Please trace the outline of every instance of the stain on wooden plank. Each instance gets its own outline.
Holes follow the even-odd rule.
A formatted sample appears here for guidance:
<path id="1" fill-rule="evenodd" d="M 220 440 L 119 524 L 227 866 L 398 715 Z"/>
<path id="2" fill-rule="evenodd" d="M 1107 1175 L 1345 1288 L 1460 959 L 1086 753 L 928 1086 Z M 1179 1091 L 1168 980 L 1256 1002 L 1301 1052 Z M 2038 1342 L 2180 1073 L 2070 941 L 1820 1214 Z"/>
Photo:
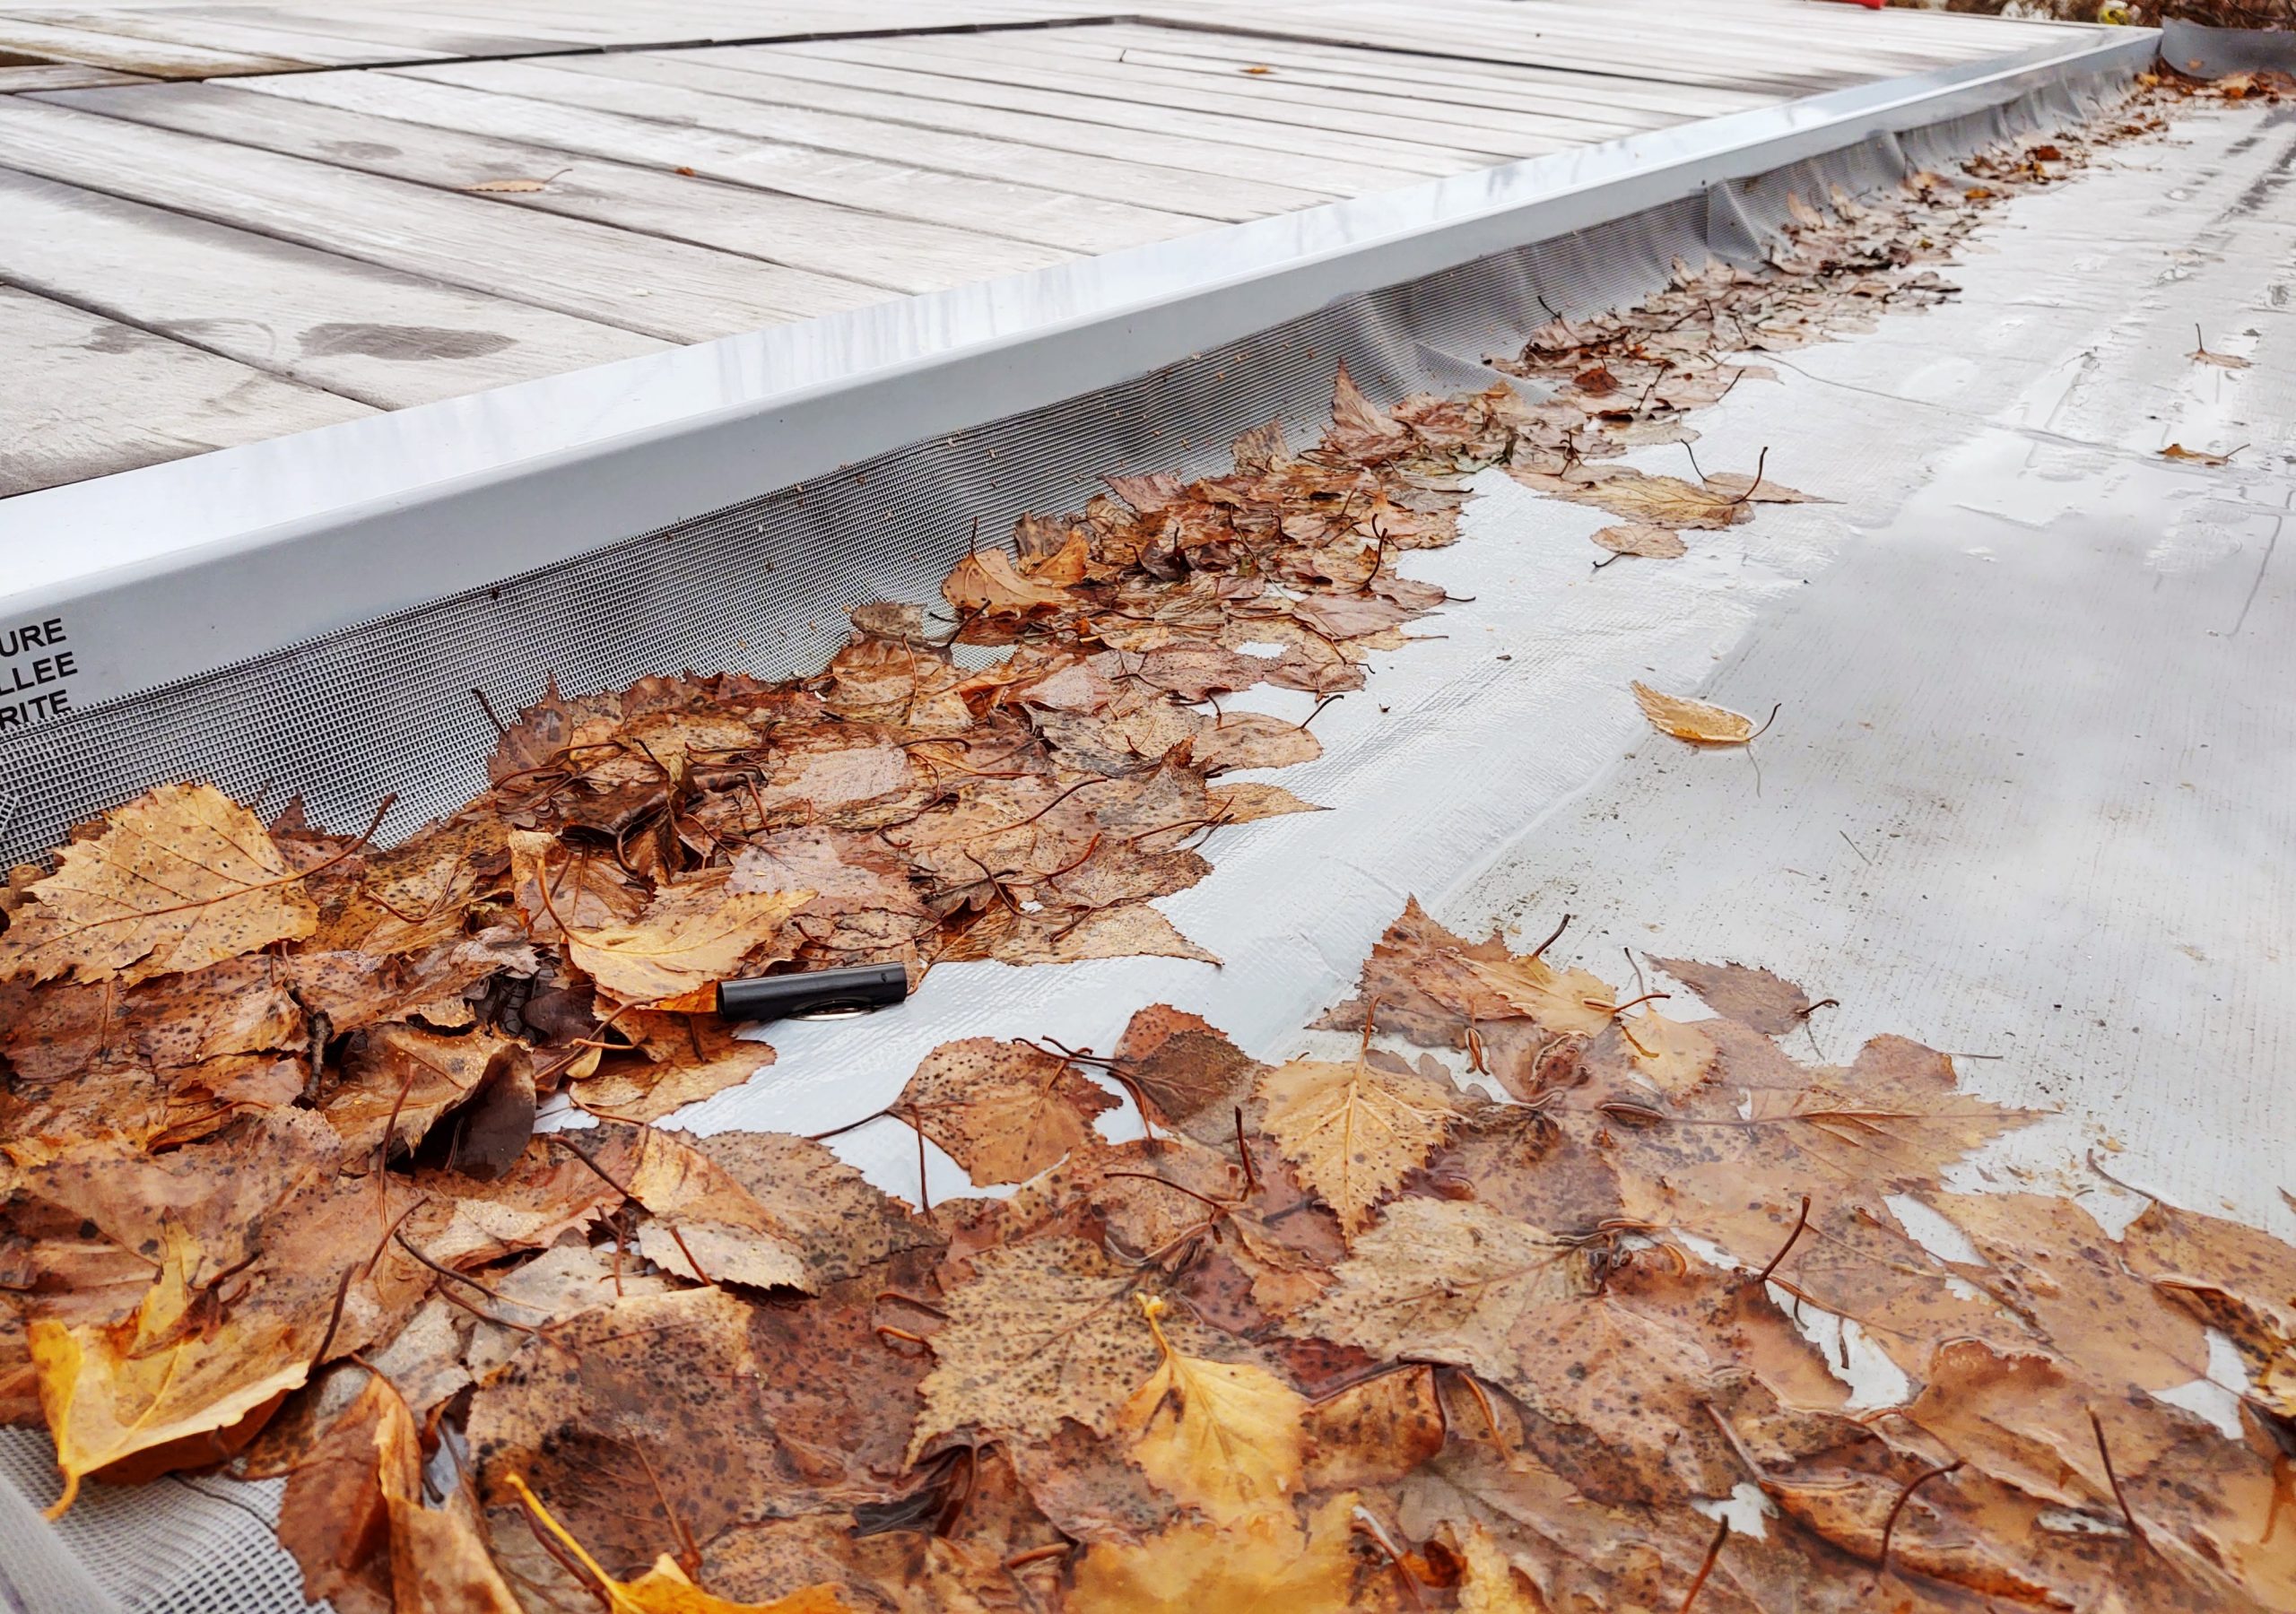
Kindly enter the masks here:
<path id="1" fill-rule="evenodd" d="M 0 286 L 0 347 L 9 354 L 10 386 L 0 389 L 0 498 L 374 413 L 368 406 L 12 287 Z"/>
<path id="2" fill-rule="evenodd" d="M 395 272 L 344 257 L 41 178 L 0 170 L 0 213 L 12 225 L 0 232 L 0 279 L 380 408 L 402 407 L 664 349 L 660 339 Z"/>
<path id="3" fill-rule="evenodd" d="M 29 97 L 0 98 L 0 151 L 15 169 L 451 283 L 676 341 L 697 341 L 883 299 L 883 290 L 590 223 L 233 144 L 120 121 Z"/>

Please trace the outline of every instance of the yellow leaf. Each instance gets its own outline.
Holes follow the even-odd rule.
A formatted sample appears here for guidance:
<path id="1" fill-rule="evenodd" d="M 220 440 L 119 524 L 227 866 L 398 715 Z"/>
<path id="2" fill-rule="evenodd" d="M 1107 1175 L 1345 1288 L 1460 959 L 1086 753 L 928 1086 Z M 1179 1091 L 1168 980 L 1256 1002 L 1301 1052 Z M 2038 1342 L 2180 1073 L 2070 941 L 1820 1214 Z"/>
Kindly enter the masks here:
<path id="1" fill-rule="evenodd" d="M 735 1602 L 717 1597 L 694 1585 L 669 1555 L 661 1555 L 646 1573 L 630 1583 L 613 1580 L 544 1507 L 521 1477 L 513 1473 L 504 1477 L 535 1522 L 580 1565 L 611 1614 L 834 1614 L 850 1608 L 828 1584 L 809 1586 L 768 1603 Z"/>
<path id="2" fill-rule="evenodd" d="M 787 919 L 813 898 L 811 891 L 728 894 L 718 882 L 663 889 L 635 922 L 566 931 L 569 959 L 606 993 L 623 1002 L 648 1005 L 673 998 L 727 978 L 749 955 L 774 939 Z"/>
<path id="3" fill-rule="evenodd" d="M 1300 1168 L 1305 1184 L 1334 1209 L 1350 1235 L 1370 1225 L 1372 1208 L 1426 1158 L 1458 1115 L 1451 1093 L 1422 1076 L 1376 1069 L 1361 1058 L 1350 1063 L 1297 1059 L 1269 1073 L 1262 1082 L 1266 1130 Z"/>
<path id="4" fill-rule="evenodd" d="M 166 785 L 112 812 L 102 835 L 63 848 L 56 873 L 31 884 L 9 931 L 0 937 L 0 979 L 26 976 L 38 982 L 69 974 L 85 983 L 123 976 L 131 982 L 200 968 L 283 941 L 307 937 L 317 925 L 317 910 L 280 849 L 256 816 L 209 785 Z"/>
<path id="5" fill-rule="evenodd" d="M 1284 1506 L 1300 1483 L 1304 1457 L 1304 1398 L 1257 1365 L 1221 1363 L 1175 1351 L 1158 1321 L 1165 1303 L 1148 1295 L 1135 1297 L 1163 1356 L 1161 1366 L 1120 1411 L 1119 1425 L 1134 1439 L 1133 1456 L 1152 1480 L 1186 1505 L 1194 1506 L 1217 1523 L 1228 1523 Z"/>
<path id="6" fill-rule="evenodd" d="M 1300 1614 L 1350 1607 L 1353 1565 L 1349 1549 L 1355 1495 L 1344 1492 L 1321 1504 L 1304 1533 L 1287 1513 L 1262 1514 L 1226 1525 L 1184 1523 L 1135 1543 L 1095 1543 L 1077 1568 L 1070 1606 L 1083 1614 Z"/>
<path id="7" fill-rule="evenodd" d="M 27 1342 L 66 1488 L 48 1514 L 57 1518 L 71 1506 L 83 1477 L 142 1453 L 153 1472 L 220 1460 L 235 1449 L 229 1433 L 305 1382 L 310 1363 L 309 1344 L 290 1340 L 284 1321 L 268 1318 L 260 1328 L 217 1322 L 210 1293 L 191 1282 L 202 1254 L 196 1241 L 170 1225 L 161 1270 L 134 1317 L 112 1325 L 72 1327 L 50 1318 L 35 1318 L 27 1328 Z M 200 1453 L 178 1446 L 211 1436 L 213 1449 Z"/>
<path id="8" fill-rule="evenodd" d="M 1665 694 L 1636 681 L 1631 686 L 1645 716 L 1662 732 L 1685 741 L 1702 744 L 1735 745 L 1747 743 L 1759 732 L 1750 718 L 1742 714 L 1693 699 Z"/>

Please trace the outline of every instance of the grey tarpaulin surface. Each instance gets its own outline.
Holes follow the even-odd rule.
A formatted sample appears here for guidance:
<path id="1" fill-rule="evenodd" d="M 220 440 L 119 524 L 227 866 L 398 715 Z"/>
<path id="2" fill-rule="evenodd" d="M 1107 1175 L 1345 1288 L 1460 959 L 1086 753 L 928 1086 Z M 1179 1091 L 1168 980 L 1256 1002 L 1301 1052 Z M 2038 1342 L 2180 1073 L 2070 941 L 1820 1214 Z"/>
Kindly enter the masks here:
<path id="1" fill-rule="evenodd" d="M 1845 501 L 1774 513 L 1717 536 L 1673 569 L 1633 562 L 1591 574 L 1583 536 L 1604 519 L 1489 477 L 1457 548 L 1414 558 L 1414 570 L 1462 594 L 1419 642 L 1378 659 L 1371 687 L 1318 719 L 1327 755 L 1283 782 L 1335 810 L 1222 833 L 1211 880 L 1165 906 L 1226 968 L 1142 959 L 1026 972 L 972 965 L 936 970 L 908 1009 L 868 1021 L 777 1027 L 780 1062 L 759 1081 L 697 1107 L 680 1124 L 822 1130 L 880 1106 L 933 1044 L 966 1034 L 1045 1035 L 1105 1048 L 1134 1010 L 1161 998 L 1187 1003 L 1259 1054 L 1275 1054 L 1352 976 L 1371 939 L 1414 890 L 1444 913 L 1580 909 L 1606 947 L 1672 902 L 1710 890 L 1685 867 L 1639 867 L 1626 846 L 1571 829 L 1570 808 L 1592 805 L 1649 742 L 1622 691 L 1629 677 L 1689 690 L 1795 629 L 1794 605 L 1853 564 L 1837 558 L 1886 533 L 1918 488 L 1949 473 L 1967 493 L 2026 498 L 2024 475 L 2001 482 L 1950 457 L 1956 445 L 1999 432 L 2034 451 L 2081 436 L 2079 408 L 2152 407 L 2161 379 L 2132 369 L 2121 391 L 2078 399 L 2058 367 L 2160 270 L 2083 230 L 2083 208 L 2108 186 L 2138 218 L 2167 181 L 2139 165 L 2192 163 L 2193 150 L 2153 145 L 2057 195 L 2019 202 L 1994 230 L 2007 257 L 2048 205 L 2095 260 L 2096 282 L 2051 308 L 1996 274 L 1993 297 L 1798 356 L 1779 387 L 1744 387 L 1700 421 L 1709 468 L 1745 469 L 1769 443 L 1770 474 Z M 434 812 L 474 791 L 491 734 L 465 690 L 483 683 L 500 703 L 531 694 L 551 671 L 570 689 L 613 685 L 672 665 L 781 671 L 812 662 L 842 638 L 836 607 L 876 596 L 928 597 L 979 513 L 987 534 L 1025 508 L 1074 505 L 1098 472 L 1213 464 L 1234 432 L 1276 414 L 1305 430 L 1321 418 L 1337 356 L 1378 395 L 1478 379 L 1475 362 L 1546 316 L 1624 301 L 1662 283 L 1672 258 L 1745 248 L 1784 213 L 1787 196 L 1876 186 L 2020 128 L 2054 129 L 2076 106 L 2056 91 L 2031 103 L 1906 136 L 1335 308 L 1110 392 L 888 457 L 839 488 L 769 496 L 680 529 L 309 646 L 111 716 L 67 759 L 94 794 L 157 755 L 248 795 L 304 784 L 325 818 L 356 818 L 386 788 Z M 131 1611 L 298 1608 L 292 1570 L 267 1542 L 263 1495 L 203 1481 L 83 1496 L 66 1540 Z M 1889 940 L 1829 950 L 1816 918 L 1794 912 L 1776 934 L 1728 931 L 1723 949 L 1860 971 L 1861 1015 L 1920 1036 L 1935 1002 L 1883 990 Z M 914 1140 L 883 1127 L 852 1133 L 839 1146 L 888 1188 L 915 1193 Z M 1902 792 L 1918 757 L 1828 755 L 1841 788 Z M 2016 384 L 2065 391 L 2064 410 L 2003 427 L 1987 422 Z M 9 1436 L 0 1467 L 42 1499 L 40 1436 Z M 1730 820 L 1689 820 L 1718 867 L 1736 871 Z M 1894 577 L 1890 614 L 1918 620 L 1934 577 Z M 1750 820 L 1781 804 L 1775 778 L 1753 805 L 1733 794 L 1719 810 Z M 2191 1041 L 2210 1030 L 2147 1002 L 2147 1021 Z M 2162 487 L 2163 508 L 2197 516 L 2209 492 Z M 1976 1079 L 2038 1082 L 2056 1067 L 1986 1067 Z M 2267 1148 L 2273 1127 L 2248 1116 L 2240 1149 Z M 935 1197 L 963 1188 L 952 1167 L 934 1159 Z M 1692 783 L 1738 792 L 1739 777 L 1712 771 Z M 1673 448 L 1637 456 L 1648 468 L 1676 468 Z M 1838 654 L 1839 618 L 1809 654 Z M 2195 553 L 2226 554 L 2205 521 Z M 1549 837 L 1584 847 L 1559 864 Z M 2085 989 L 2121 992 L 2118 973 Z"/>

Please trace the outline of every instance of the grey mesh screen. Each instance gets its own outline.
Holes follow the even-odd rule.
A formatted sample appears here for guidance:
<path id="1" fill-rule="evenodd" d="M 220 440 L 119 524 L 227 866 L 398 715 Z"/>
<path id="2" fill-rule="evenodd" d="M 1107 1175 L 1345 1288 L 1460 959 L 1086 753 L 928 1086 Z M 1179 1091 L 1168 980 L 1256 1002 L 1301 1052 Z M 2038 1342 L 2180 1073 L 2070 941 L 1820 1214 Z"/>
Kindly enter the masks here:
<path id="1" fill-rule="evenodd" d="M 1787 197 L 1864 192 L 1951 161 L 1996 139 L 2079 118 L 2115 86 L 2056 84 L 2000 108 L 1847 149 L 1564 238 L 1528 244 L 1421 280 L 1357 297 L 1105 390 L 886 454 L 832 481 L 760 491 L 754 499 L 578 558 L 87 711 L 0 743 L 0 811 L 20 797 L 0 836 L 0 862 L 43 855 L 70 826 L 163 781 L 196 777 L 274 807 L 300 790 L 316 823 L 360 827 L 386 794 L 398 797 L 378 838 L 404 835 L 480 790 L 494 733 L 469 690 L 481 688 L 506 716 L 553 677 L 570 693 L 625 685 L 650 672 L 737 669 L 769 677 L 813 667 L 845 639 L 844 607 L 877 598 L 928 599 L 972 538 L 1001 542 L 1022 512 L 1079 508 L 1105 473 L 1222 465 L 1233 436 L 1272 417 L 1310 437 L 1326 419 L 1334 363 L 1341 357 L 1373 399 L 1490 384 L 1483 357 L 1511 350 L 1551 313 L 1578 314 L 1629 303 L 1665 284 L 1674 260 L 1751 259 L 1787 214 Z M 269 1537 L 276 1488 L 179 1480 L 127 1493 L 90 1486 L 63 1526 L 64 1539 L 125 1614 L 283 1614 L 302 1608 L 295 1569 Z M 0 1476 L 42 1502 L 53 1493 L 43 1433 L 0 1430 Z M 0 1566 L 30 1557 L 21 1511 L 0 1507 Z"/>

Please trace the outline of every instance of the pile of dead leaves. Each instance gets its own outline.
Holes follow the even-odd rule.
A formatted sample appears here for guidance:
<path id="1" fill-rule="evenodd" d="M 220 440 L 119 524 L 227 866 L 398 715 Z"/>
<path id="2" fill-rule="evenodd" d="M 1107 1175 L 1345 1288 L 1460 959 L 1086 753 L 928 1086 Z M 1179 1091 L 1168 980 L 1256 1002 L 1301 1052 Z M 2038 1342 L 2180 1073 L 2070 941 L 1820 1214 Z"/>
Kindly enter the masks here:
<path id="1" fill-rule="evenodd" d="M 1205 877 L 1201 835 L 1307 805 L 1277 785 L 1221 777 L 1315 757 L 1308 727 L 1219 707 L 1257 684 L 1337 696 L 1445 596 L 1399 572 L 1404 554 L 1453 542 L 1472 473 L 1488 467 L 1618 516 L 1611 552 L 1661 557 L 1791 492 L 1753 473 L 1681 481 L 1605 464 L 1750 374 L 1734 355 L 1842 330 L 1857 310 L 1935 300 L 1930 263 L 1986 197 L 1920 176 L 1898 196 L 1804 209 L 1768 265 L 1692 272 L 1634 311 L 1545 326 L 1512 364 L 1532 386 L 1373 407 L 1342 370 L 1328 432 L 1299 453 L 1274 424 L 1239 438 L 1228 473 L 1111 477 L 1109 493 L 957 564 L 936 606 L 863 606 L 849 645 L 809 678 L 652 678 L 617 694 L 546 698 L 503 728 L 484 795 L 387 851 L 183 785 L 122 806 L 0 896 L 0 1417 L 48 1424 L 66 1488 L 204 1467 L 289 1479 L 280 1532 L 342 1614 L 462 1610 L 1565 1608 L 2291 1605 L 2286 1421 L 2296 1410 L 2296 1275 L 2288 1249 L 2246 1229 L 2156 1206 L 2115 1241 L 2066 1201 L 1946 1195 L 1939 1170 L 2022 1119 L 1959 1094 L 1944 1058 L 1884 1040 L 1844 1069 L 1807 1069 L 1781 1050 L 1808 1004 L 1753 972 L 1669 963 L 1723 1018 L 1670 1020 L 1594 978 L 1403 917 L 1368 967 L 1349 1055 L 1263 1067 L 1180 1010 L 1146 1009 L 1109 1055 L 979 1040 L 936 1049 L 888 1113 L 1008 1196 L 910 1210 L 802 1137 L 657 1132 L 648 1123 L 758 1072 L 773 1056 L 712 1011 L 723 979 L 865 960 L 1054 962 L 1142 953 L 1205 957 L 1149 904 Z M 2205 1326 L 2239 1348 L 2249 1386 L 2226 1430 L 2157 1398 L 2205 1370 Z M 1743 742 L 1752 721 L 1638 689 L 1652 721 L 1692 741 Z M 596 1124 L 536 1136 L 537 1106 L 562 1091 Z M 1110 1145 L 1095 1122 L 1123 1093 L 1151 1136 Z M 1446 1050 L 1502 1100 L 1377 1041 Z M 1837 1369 L 1863 1351 L 1889 1389 L 1854 1403 Z M 2035 183 L 2057 158 L 2028 148 L 1987 185 Z M 1939 1254 L 1905 1217 L 1958 1228 L 1967 1245 Z"/>
<path id="2" fill-rule="evenodd" d="M 529 1141 L 483 1183 L 444 1167 L 387 1169 L 309 1112 L 282 1110 L 158 1155 L 117 1142 L 14 1151 L 7 1252 L 36 1382 L 67 1474 L 119 1480 L 196 1464 L 287 1478 L 280 1535 L 341 1613 L 490 1610 L 1475 1609 L 2295 1608 L 2296 1251 L 2248 1228 L 2155 1203 L 2115 1239 L 2069 1199 L 1946 1193 L 1941 1170 L 2027 1118 L 1961 1092 L 1945 1056 L 1883 1037 L 1844 1067 L 1809 1067 L 1785 1049 L 1813 1008 L 1798 989 L 1755 969 L 1657 960 L 1718 1012 L 1673 1018 L 1585 973 L 1445 933 L 1413 905 L 1366 964 L 1350 1054 L 1262 1065 L 1183 1011 L 1145 1009 L 1107 1057 L 980 1039 L 936 1049 L 891 1110 L 1006 1197 L 911 1210 L 803 1138 L 752 1132 L 694 1138 L 622 1124 Z M 2161 1396 L 2207 1374 L 2211 1327 L 2240 1353 L 2247 1389 L 2215 1422 Z M 1095 1073 L 1129 1095 L 1152 1135 L 1110 1145 L 1093 1124 L 1116 1100 Z"/>

